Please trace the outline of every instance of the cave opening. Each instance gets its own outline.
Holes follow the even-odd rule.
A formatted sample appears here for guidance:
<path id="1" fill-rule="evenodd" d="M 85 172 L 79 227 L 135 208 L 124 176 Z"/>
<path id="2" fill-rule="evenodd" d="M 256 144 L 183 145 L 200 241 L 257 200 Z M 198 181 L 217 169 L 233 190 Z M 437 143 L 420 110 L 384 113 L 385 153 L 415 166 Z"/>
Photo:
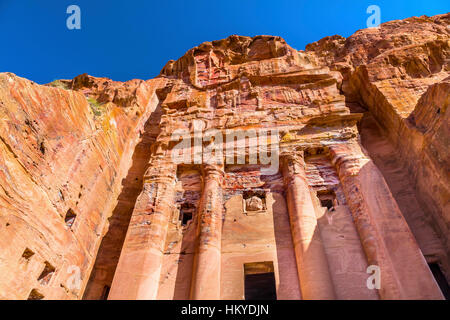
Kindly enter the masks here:
<path id="1" fill-rule="evenodd" d="M 332 190 L 326 190 L 324 191 L 319 191 L 317 192 L 317 196 L 320 202 L 321 206 L 322 207 L 326 208 L 331 211 L 334 211 L 334 209 L 336 201 L 336 196 L 334 191 Z"/>
<path id="2" fill-rule="evenodd" d="M 182 226 L 186 226 L 190 220 L 192 220 L 193 215 L 195 210 L 196 210 L 195 206 L 191 203 L 190 203 L 187 202 L 182 204 L 180 210 L 180 214 L 179 218 L 182 224 Z"/>
<path id="3" fill-rule="evenodd" d="M 64 219 L 67 226 L 67 227 L 71 228 L 76 218 L 76 214 L 75 213 L 72 209 L 68 209 L 68 210 L 65 216 L 65 219 Z"/>

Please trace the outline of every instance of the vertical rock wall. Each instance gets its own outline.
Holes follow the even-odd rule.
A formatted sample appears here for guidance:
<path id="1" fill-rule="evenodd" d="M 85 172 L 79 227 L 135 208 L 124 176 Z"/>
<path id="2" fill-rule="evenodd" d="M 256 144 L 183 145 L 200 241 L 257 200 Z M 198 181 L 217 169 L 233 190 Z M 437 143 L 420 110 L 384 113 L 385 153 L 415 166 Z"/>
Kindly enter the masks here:
<path id="1" fill-rule="evenodd" d="M 308 45 L 304 51 L 293 50 L 281 37 L 267 36 L 248 37 L 236 36 L 201 44 L 176 61 L 169 61 L 155 80 L 132 80 L 124 83 L 84 75 L 42 86 L 8 73 L 0 74 L 0 187 L 0 299 L 81 299 L 164 299 L 240 299 L 245 297 L 245 280 L 248 273 L 273 272 L 278 299 L 438 299 L 443 297 L 426 263 L 437 263 L 446 277 L 450 276 L 449 245 L 448 105 L 449 101 L 449 14 L 432 17 L 417 17 L 382 24 L 379 28 L 360 30 L 347 39 L 335 35 Z M 268 174 L 257 150 L 267 142 L 280 148 L 275 171 Z M 238 152 L 233 162 L 223 153 L 219 166 L 210 166 L 201 155 L 212 145 Z M 368 265 L 380 266 L 382 273 L 382 289 L 370 290 L 366 285 Z M 172 157 L 174 150 L 185 151 L 190 158 L 180 165 Z M 262 132 L 274 134 L 263 141 Z"/>
<path id="2" fill-rule="evenodd" d="M 121 181 L 125 176 L 131 164 L 131 157 L 145 122 L 155 107 L 155 89 L 160 81 L 132 81 L 117 89 L 112 88 L 118 85 L 110 80 L 81 76 L 71 81 L 57 83 L 64 88 L 43 86 L 4 72 L 0 77 L 0 101 L 2 118 L 0 127 L 1 145 L 1 198 L 0 215 L 1 225 L 0 282 L 0 297 L 6 299 L 44 298 L 49 299 L 81 299 L 102 238 L 108 227 L 108 220 L 121 189 Z"/>

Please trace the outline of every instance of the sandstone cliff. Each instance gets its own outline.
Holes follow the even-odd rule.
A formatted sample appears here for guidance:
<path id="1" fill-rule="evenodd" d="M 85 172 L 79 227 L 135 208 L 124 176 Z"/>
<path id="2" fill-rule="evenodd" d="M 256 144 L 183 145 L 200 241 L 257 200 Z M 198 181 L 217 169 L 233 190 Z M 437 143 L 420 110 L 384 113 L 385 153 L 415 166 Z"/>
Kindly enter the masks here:
<path id="1" fill-rule="evenodd" d="M 279 128 L 282 151 L 290 153 L 299 145 L 318 154 L 331 152 L 332 146 L 343 141 L 361 142 L 383 175 L 387 186 L 428 262 L 438 262 L 445 275 L 450 278 L 450 161 L 449 156 L 450 46 L 450 13 L 433 17 L 418 17 L 384 23 L 378 28 L 360 30 L 348 38 L 331 36 L 308 45 L 304 51 L 293 50 L 280 36 L 231 36 L 226 39 L 204 43 L 190 50 L 177 61 L 169 61 L 156 79 L 121 82 L 81 75 L 71 80 L 60 80 L 47 85 L 39 85 L 10 73 L 0 73 L 0 230 L 0 299 L 65 299 L 100 298 L 111 285 L 130 221 L 133 227 L 132 212 L 145 200 L 139 198 L 150 162 L 162 168 L 172 146 L 171 135 L 177 128 L 192 131 L 192 120 L 203 120 L 206 129 L 215 128 L 223 131 L 256 128 Z M 166 265 L 174 264 L 181 252 L 194 252 L 195 229 L 191 228 L 183 235 L 175 224 L 170 226 L 164 246 Z M 323 191 L 326 185 L 336 185 L 340 173 L 318 158 L 308 163 L 307 176 L 315 192 Z M 231 171 L 225 176 L 228 190 L 268 185 L 274 190 L 284 190 L 282 178 L 275 176 L 270 181 L 254 172 L 239 178 Z M 162 271 L 169 280 L 160 282 L 158 298 L 174 298 L 173 287 L 175 282 L 182 283 L 177 298 L 187 298 L 189 294 L 191 267 L 177 279 L 169 279 L 170 269 Z M 185 202 L 197 209 L 201 179 L 187 169 L 179 178 L 185 191 Z M 345 275 L 331 274 L 335 298 L 378 298 L 363 288 L 347 291 Z M 366 266 L 371 254 L 358 243 L 355 247 L 362 266 Z M 283 289 L 286 298 L 300 297 L 298 284 L 290 284 Z M 324 246 L 329 265 L 338 266 L 332 257 L 339 254 L 331 244 Z M 336 192 L 344 204 L 351 196 L 345 188 Z M 349 214 L 342 211 L 346 226 L 353 225 Z M 323 238 L 327 238 L 326 223 L 319 221 Z M 80 286 L 69 286 L 78 276 Z M 222 297 L 236 298 L 231 290 Z M 225 237 L 221 240 L 233 246 L 233 241 Z M 397 274 L 389 285 L 403 278 Z M 381 297 L 396 298 L 382 292 Z M 400 297 L 415 297 L 401 292 Z M 193 257 L 182 263 L 192 264 Z"/>

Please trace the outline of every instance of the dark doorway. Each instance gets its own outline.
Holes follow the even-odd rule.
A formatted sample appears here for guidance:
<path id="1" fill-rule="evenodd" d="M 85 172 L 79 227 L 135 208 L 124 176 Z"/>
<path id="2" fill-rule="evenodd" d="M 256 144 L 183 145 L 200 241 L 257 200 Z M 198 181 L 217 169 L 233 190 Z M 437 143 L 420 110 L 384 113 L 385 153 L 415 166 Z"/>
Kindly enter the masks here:
<path id="1" fill-rule="evenodd" d="M 445 298 L 446 300 L 450 300 L 450 287 L 447 281 L 445 276 L 437 263 L 429 263 L 429 266 L 432 273 Z"/>
<path id="2" fill-rule="evenodd" d="M 191 203 L 186 202 L 182 204 L 180 210 L 180 214 L 179 219 L 181 220 L 182 224 L 182 226 L 186 226 L 190 220 L 192 220 L 193 215 L 196 209 L 195 205 L 194 205 Z"/>
<path id="3" fill-rule="evenodd" d="M 317 193 L 317 197 L 319 198 L 321 205 L 321 207 L 325 207 L 329 210 L 334 211 L 334 207 L 336 203 L 337 204 L 336 200 L 336 196 L 333 190 L 325 190 L 321 191 L 318 191 Z"/>
<path id="4" fill-rule="evenodd" d="M 244 273 L 245 279 L 244 283 L 245 289 L 245 300 L 277 300 L 276 291 L 276 285 L 272 262 L 257 262 L 253 263 L 244 264 Z"/>

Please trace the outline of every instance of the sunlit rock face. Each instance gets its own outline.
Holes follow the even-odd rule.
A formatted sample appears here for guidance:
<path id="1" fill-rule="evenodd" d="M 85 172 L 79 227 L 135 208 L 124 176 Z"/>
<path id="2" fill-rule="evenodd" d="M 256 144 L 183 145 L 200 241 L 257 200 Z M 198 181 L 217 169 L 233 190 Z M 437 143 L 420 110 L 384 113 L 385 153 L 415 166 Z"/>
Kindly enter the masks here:
<path id="1" fill-rule="evenodd" d="M 450 69 L 450 18 L 448 14 L 387 22 L 376 28 L 360 30 L 348 38 L 333 36 L 308 45 L 303 52 L 292 48 L 277 36 L 235 37 L 199 44 L 176 61 L 169 61 L 156 79 L 121 82 L 84 75 L 42 86 L 9 73 L 0 73 L 0 248 L 0 299 L 250 299 L 268 297 L 280 299 L 442 299 L 448 292 L 450 231 L 449 133 Z"/>

